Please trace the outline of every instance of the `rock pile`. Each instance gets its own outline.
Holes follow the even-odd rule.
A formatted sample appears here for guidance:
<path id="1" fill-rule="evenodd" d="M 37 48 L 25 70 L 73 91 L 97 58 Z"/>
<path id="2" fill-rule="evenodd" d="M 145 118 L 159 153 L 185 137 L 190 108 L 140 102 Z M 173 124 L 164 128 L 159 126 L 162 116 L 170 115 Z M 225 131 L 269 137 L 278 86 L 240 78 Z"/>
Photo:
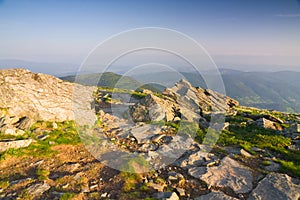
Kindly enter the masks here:
<path id="1" fill-rule="evenodd" d="M 161 97 L 157 97 L 153 94 L 150 94 L 130 108 L 130 114 L 134 122 L 144 122 L 148 120 L 153 121 L 158 121 L 162 120 L 171 121 L 176 118 L 183 119 L 189 121 L 206 121 L 203 117 L 204 113 L 219 112 L 224 113 L 230 110 L 231 107 L 238 105 L 238 102 L 230 98 L 216 92 L 212 91 L 208 89 L 204 90 L 201 88 L 195 88 L 188 82 L 184 80 L 180 80 L 174 87 L 170 88 L 166 88 Z"/>

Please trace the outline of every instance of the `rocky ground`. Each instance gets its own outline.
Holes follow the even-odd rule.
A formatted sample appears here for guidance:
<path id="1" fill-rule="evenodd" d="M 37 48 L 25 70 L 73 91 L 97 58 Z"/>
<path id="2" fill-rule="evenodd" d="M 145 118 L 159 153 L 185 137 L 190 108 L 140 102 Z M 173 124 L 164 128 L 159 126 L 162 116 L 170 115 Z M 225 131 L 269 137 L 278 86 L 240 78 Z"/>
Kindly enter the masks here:
<path id="1" fill-rule="evenodd" d="M 79 114 L 85 113 L 93 119 L 93 111 L 97 116 L 97 122 L 92 126 L 81 126 L 76 122 L 76 115 L 70 113 L 71 107 L 72 93 L 64 89 L 75 87 L 70 83 L 65 83 L 53 77 L 33 74 L 25 70 L 26 82 L 18 83 L 25 71 L 12 70 L 8 71 L 2 70 L 0 74 L 1 85 L 0 90 L 2 95 L 1 99 L 0 138 L 0 199 L 7 199 L 293 199 L 298 200 L 300 196 L 300 124 L 300 115 L 277 112 L 239 106 L 237 101 L 212 91 L 193 87 L 183 79 L 172 88 L 168 88 L 160 95 L 147 90 L 141 92 L 100 88 L 92 97 L 76 99 L 81 106 Z M 25 102 L 20 97 L 20 91 L 31 90 Z M 54 97 L 59 94 L 63 87 L 66 104 L 61 103 L 61 99 Z M 44 99 L 51 94 L 51 101 L 57 101 L 55 108 Z M 32 108 L 39 109 L 39 116 L 33 115 Z M 92 98 L 96 99 L 89 109 L 87 105 Z M 56 113 L 64 113 L 59 120 L 55 118 Z M 6 94 L 9 87 L 10 95 Z M 40 96 L 43 101 L 38 101 Z"/>

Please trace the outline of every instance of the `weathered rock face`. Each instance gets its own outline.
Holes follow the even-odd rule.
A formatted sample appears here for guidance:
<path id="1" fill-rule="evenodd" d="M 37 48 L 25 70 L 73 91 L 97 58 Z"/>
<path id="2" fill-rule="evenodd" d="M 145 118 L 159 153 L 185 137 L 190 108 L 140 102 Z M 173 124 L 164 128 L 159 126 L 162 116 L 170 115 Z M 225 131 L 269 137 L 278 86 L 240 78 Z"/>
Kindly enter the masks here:
<path id="1" fill-rule="evenodd" d="M 255 189 L 254 189 L 250 195 L 249 199 L 251 200 L 258 199 L 268 200 L 281 199 L 298 200 L 300 197 L 300 184 L 299 180 L 294 180 L 286 174 L 270 173 L 261 181 L 259 183 Z"/>
<path id="2" fill-rule="evenodd" d="M 36 198 L 40 196 L 51 188 L 51 186 L 50 186 L 46 183 L 37 183 L 33 185 L 32 185 L 28 188 L 26 189 L 29 194 Z"/>
<path id="3" fill-rule="evenodd" d="M 165 119 L 168 121 L 172 120 L 174 117 L 174 115 L 172 111 L 172 106 L 175 103 L 168 100 L 164 100 L 152 94 L 149 94 L 138 103 L 131 107 L 130 111 L 133 121 L 145 121 L 149 120 L 154 121 L 159 121 Z"/>
<path id="4" fill-rule="evenodd" d="M 163 92 L 163 96 L 161 98 L 157 97 L 153 94 L 149 94 L 139 102 L 130 108 L 130 114 L 134 122 L 151 120 L 152 121 L 159 121 L 164 119 L 167 121 L 173 120 L 178 117 L 184 120 L 191 121 L 199 121 L 203 116 L 203 112 L 224 112 L 228 111 L 232 107 L 238 105 L 238 102 L 230 98 L 216 92 L 212 91 L 208 89 L 204 90 L 201 88 L 195 88 L 188 82 L 184 80 L 177 82 L 173 88 L 168 88 Z"/>
<path id="5" fill-rule="evenodd" d="M 214 191 L 210 193 L 209 194 L 203 195 L 195 199 L 196 200 L 236 200 L 238 199 L 228 196 L 222 192 L 218 191 Z"/>
<path id="6" fill-rule="evenodd" d="M 93 100 L 92 93 L 95 88 L 91 87 L 87 87 L 66 82 L 52 76 L 43 74 L 36 74 L 24 69 L 10 69 L 6 70 L 0 70 L 0 108 L 2 117 L 6 116 L 15 118 L 17 123 L 21 118 L 26 117 L 33 120 L 63 121 L 68 120 L 73 120 L 77 117 L 78 122 L 82 124 L 88 123 L 89 120 L 96 119 L 94 112 L 91 108 L 91 104 Z"/>
<path id="7" fill-rule="evenodd" d="M 207 168 L 207 172 L 202 175 L 200 175 L 200 179 L 204 181 L 210 185 L 210 186 L 217 187 L 227 187 L 231 188 L 234 192 L 238 194 L 241 193 L 246 193 L 252 190 L 252 173 L 245 167 L 240 164 L 236 161 L 227 156 L 221 162 L 220 166 L 213 167 L 209 167 Z"/>

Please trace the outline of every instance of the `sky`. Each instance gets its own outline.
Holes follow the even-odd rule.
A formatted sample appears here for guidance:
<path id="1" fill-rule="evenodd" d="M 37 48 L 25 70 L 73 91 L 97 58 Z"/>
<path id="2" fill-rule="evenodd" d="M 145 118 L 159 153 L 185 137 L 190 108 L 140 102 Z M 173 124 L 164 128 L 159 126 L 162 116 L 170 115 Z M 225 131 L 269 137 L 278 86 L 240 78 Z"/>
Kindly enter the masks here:
<path id="1" fill-rule="evenodd" d="M 5 63 L 9 60 L 17 60 L 41 63 L 56 63 L 51 70 L 60 70 L 55 68 L 63 65 L 78 67 L 88 55 L 97 45 L 113 35 L 131 29 L 145 27 L 159 27 L 171 29 L 184 33 L 194 39 L 205 48 L 219 67 L 231 68 L 249 71 L 254 70 L 269 70 L 273 71 L 286 70 L 300 70 L 300 0 L 253 0 L 249 1 L 237 0 L 180 0 L 176 1 L 170 0 L 93 0 L 42 0 L 0 0 L 0 60 L 1 67 L 5 67 Z M 41 71 L 45 70 L 41 64 Z"/>

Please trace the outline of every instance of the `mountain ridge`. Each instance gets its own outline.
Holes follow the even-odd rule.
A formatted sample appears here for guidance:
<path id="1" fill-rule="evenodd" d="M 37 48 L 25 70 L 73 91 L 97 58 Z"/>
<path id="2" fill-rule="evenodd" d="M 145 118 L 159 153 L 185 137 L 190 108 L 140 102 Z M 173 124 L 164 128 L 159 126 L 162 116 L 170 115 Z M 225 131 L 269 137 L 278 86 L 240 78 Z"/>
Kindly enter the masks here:
<path id="1" fill-rule="evenodd" d="M 291 112 L 300 113 L 300 80 L 297 78 L 300 77 L 300 72 L 292 72 L 288 71 L 276 72 L 246 72 L 228 69 L 221 69 L 220 71 L 225 87 L 226 95 L 227 95 L 238 100 L 241 105 L 257 107 L 263 109 L 272 109 L 284 112 Z M 132 81 L 142 85 L 146 83 L 157 82 L 160 86 L 156 85 L 157 91 L 162 91 L 165 87 L 170 87 L 182 78 L 187 80 L 195 87 L 199 86 L 203 88 L 207 88 L 204 79 L 198 74 L 185 72 L 179 73 L 163 72 L 165 73 L 140 74 L 130 77 Z M 213 80 L 214 75 L 208 72 L 205 76 Z M 72 76 L 74 80 L 76 76 Z M 110 83 L 110 87 L 114 85 Z"/>
<path id="2" fill-rule="evenodd" d="M 300 198 L 300 152 L 300 115 L 284 113 L 239 106 L 237 101 L 209 89 L 196 88 L 183 78 L 173 86 L 158 94 L 148 90 L 138 92 L 124 89 L 84 86 L 66 82 L 49 75 L 31 73 L 27 70 L 0 70 L 0 90 L 1 94 L 0 127 L 0 199 L 63 199 L 67 198 L 90 199 L 143 199 L 147 198 L 164 199 L 202 199 L 213 198 L 250 200 L 267 198 L 274 195 L 281 199 L 285 198 L 296 199 Z M 77 124 L 72 117 L 72 98 L 75 103 L 80 103 L 84 112 L 79 114 L 79 119 L 86 117 L 87 112 L 95 115 L 95 123 L 84 125 Z M 32 106 L 37 109 L 32 111 Z"/>

